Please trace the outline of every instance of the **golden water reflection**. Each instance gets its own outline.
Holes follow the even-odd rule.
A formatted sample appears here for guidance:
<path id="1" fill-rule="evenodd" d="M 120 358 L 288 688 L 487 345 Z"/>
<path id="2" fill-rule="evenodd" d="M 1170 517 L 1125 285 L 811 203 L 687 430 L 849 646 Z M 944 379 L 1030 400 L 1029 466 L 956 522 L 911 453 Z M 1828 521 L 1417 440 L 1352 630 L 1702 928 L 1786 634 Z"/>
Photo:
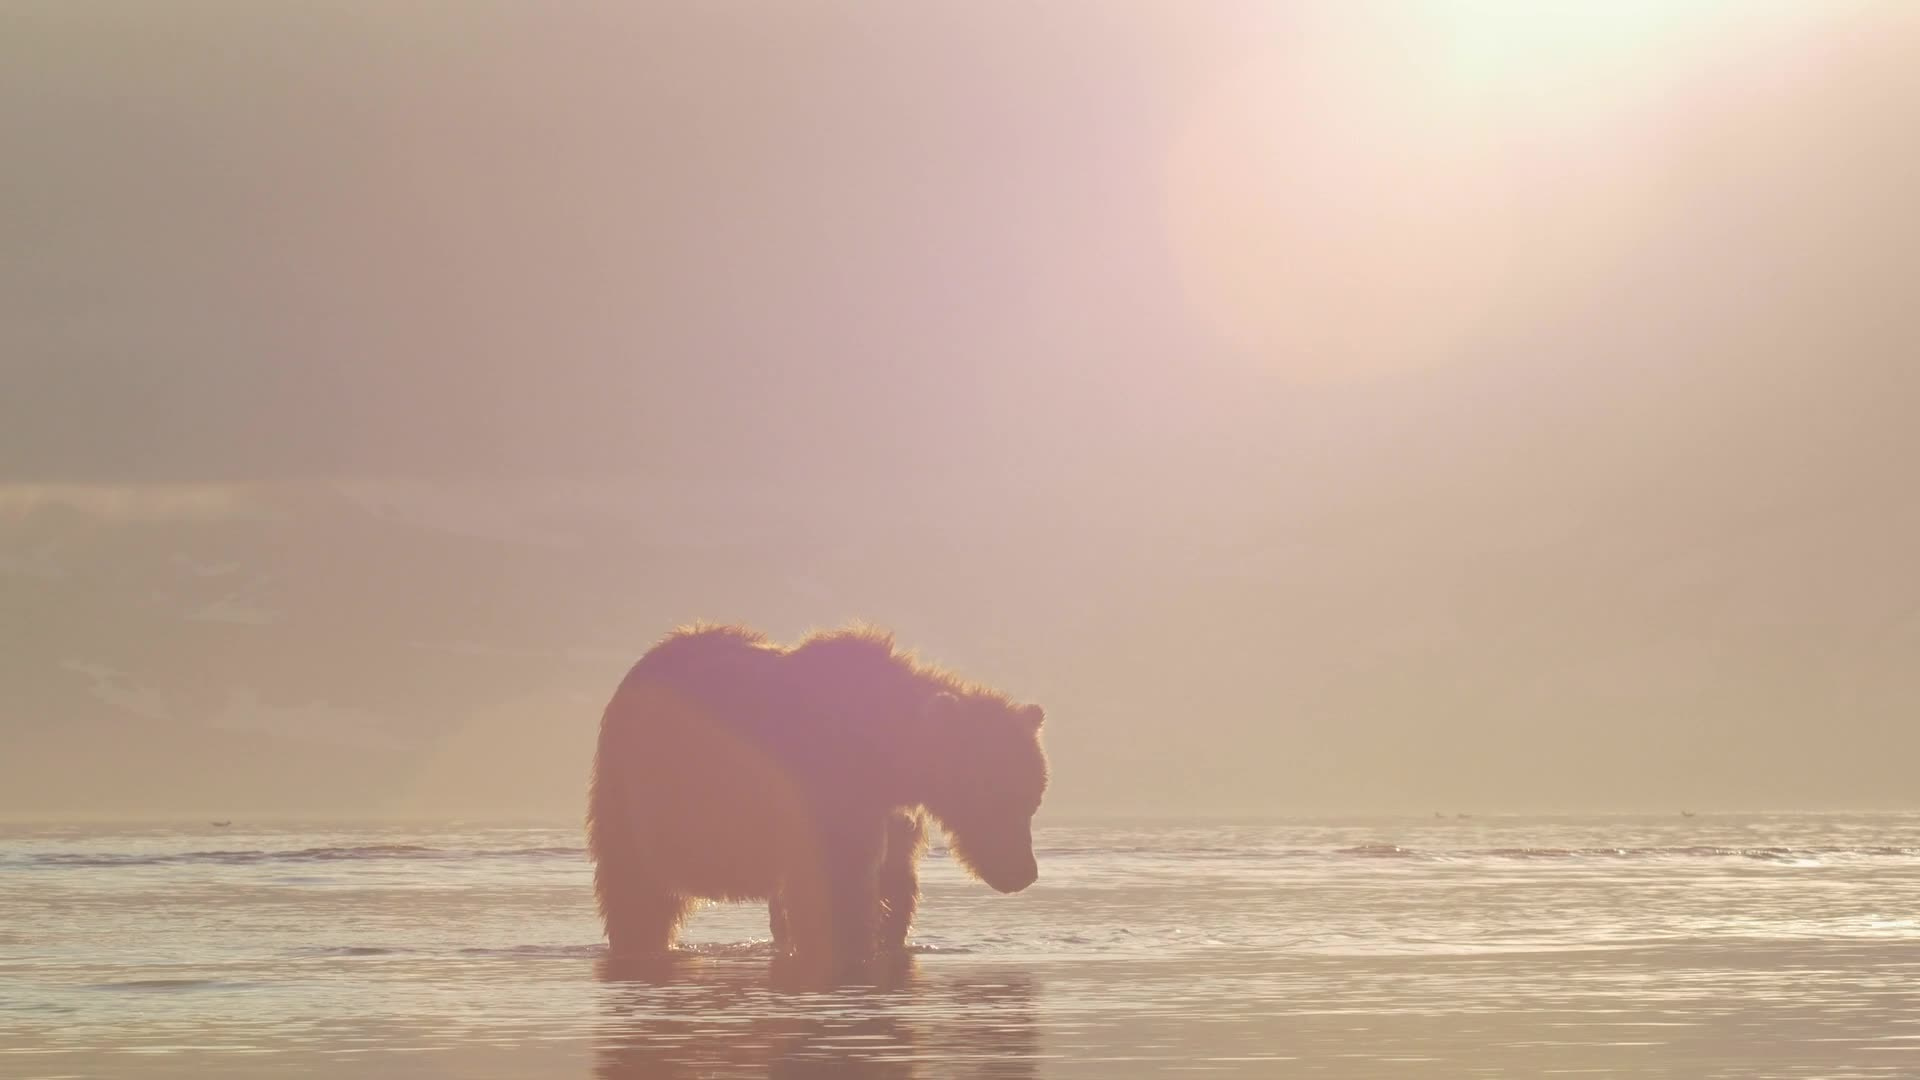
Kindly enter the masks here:
<path id="1" fill-rule="evenodd" d="M 914 956 L 836 986 L 821 986 L 760 960 L 694 956 L 638 967 L 602 962 L 597 972 L 609 989 L 605 1019 L 594 1049 L 595 1076 L 604 1080 L 672 1080 L 682 1077 L 854 1078 L 858 1080 L 895 1080 L 931 1076 L 1008 1080 L 1036 1077 L 1043 1055 L 1035 1013 L 1036 983 L 1024 970 L 1004 968 L 973 969 L 964 973 L 922 973 Z"/>

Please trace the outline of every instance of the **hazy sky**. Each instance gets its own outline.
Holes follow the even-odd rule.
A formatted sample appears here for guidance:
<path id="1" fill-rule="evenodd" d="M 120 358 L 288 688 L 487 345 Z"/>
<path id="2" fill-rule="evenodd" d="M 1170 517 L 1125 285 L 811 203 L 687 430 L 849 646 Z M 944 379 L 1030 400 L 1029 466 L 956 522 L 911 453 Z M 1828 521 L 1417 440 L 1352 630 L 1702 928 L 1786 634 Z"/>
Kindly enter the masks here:
<path id="1" fill-rule="evenodd" d="M 908 645 L 1048 706 L 1056 811 L 1360 811 L 1913 805 L 1920 738 L 1920 425 L 1920 7 L 1907 3 L 1342 3 L 482 4 L 11 3 L 0 17 L 0 736 L 0 812 L 264 809 L 573 811 L 599 709 L 633 655 L 685 619 L 746 619 L 782 636 L 857 615 L 894 626 Z"/>

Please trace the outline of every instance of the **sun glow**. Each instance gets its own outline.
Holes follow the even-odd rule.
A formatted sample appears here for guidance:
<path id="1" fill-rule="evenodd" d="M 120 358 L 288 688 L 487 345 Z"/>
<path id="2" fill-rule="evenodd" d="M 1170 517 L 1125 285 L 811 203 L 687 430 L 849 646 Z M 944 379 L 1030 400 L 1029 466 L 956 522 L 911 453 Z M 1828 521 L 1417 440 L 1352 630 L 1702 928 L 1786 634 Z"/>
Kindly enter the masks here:
<path id="1" fill-rule="evenodd" d="M 1546 301 L 1553 289 L 1617 260 L 1645 175 L 1645 149 L 1661 132 L 1660 95 L 1671 82 L 1688 77 L 1688 58 L 1728 5 L 1644 2 L 1544 5 L 1485 1 L 1342 7 L 1250 37 L 1245 58 L 1192 101 L 1169 154 L 1167 225 L 1194 316 L 1250 358 L 1292 379 L 1315 382 L 1370 378 L 1448 361 L 1472 349 L 1489 321 Z"/>

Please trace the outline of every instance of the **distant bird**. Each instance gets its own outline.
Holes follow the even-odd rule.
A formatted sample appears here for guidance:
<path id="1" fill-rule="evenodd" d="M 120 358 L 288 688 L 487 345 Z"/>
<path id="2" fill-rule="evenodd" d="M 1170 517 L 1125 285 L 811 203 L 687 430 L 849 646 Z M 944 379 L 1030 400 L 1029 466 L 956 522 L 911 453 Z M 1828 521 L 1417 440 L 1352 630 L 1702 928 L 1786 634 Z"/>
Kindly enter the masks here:
<path id="1" fill-rule="evenodd" d="M 211 821 L 210 823 L 211 827 L 226 827 L 231 824 L 231 820 Z"/>
<path id="2" fill-rule="evenodd" d="M 1695 813 L 1689 810 L 1681 810 L 1681 816 L 1685 818 L 1692 818 L 1696 816 Z"/>

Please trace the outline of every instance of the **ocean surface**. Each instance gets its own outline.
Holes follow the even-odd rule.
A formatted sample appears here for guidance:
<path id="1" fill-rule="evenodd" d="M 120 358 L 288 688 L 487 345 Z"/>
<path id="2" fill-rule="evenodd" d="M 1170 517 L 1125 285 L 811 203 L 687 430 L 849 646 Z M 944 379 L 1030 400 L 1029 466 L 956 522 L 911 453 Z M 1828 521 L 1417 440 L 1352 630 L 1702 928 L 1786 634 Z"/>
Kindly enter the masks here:
<path id="1" fill-rule="evenodd" d="M 1228 1077 L 1920 1077 L 1920 815 L 1677 816 L 1658 818 L 1470 818 L 1242 823 L 1042 824 L 1039 884 L 1010 898 L 968 880 L 941 851 L 930 858 L 913 956 L 865 985 L 801 990 L 770 976 L 763 907 L 722 905 L 696 913 L 675 963 L 640 980 L 607 971 L 577 826 L 0 826 L 0 1077 L 250 1076 L 461 1077 L 1121 1077 L 1198 1074 Z"/>

